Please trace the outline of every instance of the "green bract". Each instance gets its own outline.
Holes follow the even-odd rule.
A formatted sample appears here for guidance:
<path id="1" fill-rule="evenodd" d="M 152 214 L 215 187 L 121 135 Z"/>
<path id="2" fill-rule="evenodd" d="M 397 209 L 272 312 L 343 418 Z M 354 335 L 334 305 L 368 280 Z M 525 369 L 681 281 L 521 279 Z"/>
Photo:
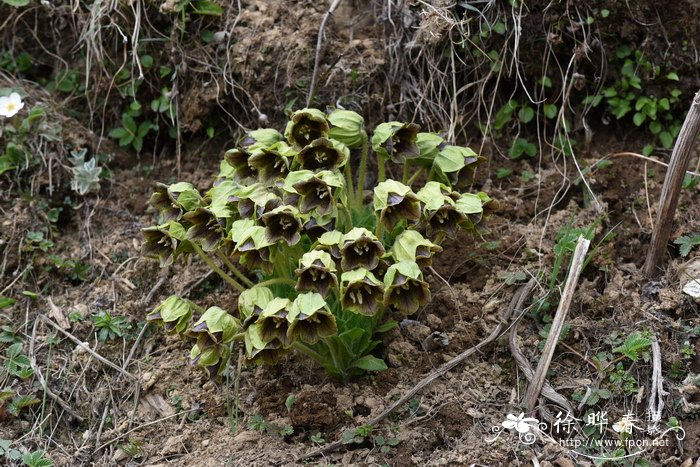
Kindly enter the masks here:
<path id="1" fill-rule="evenodd" d="M 397 262 L 409 261 L 417 263 L 419 266 L 426 267 L 431 265 L 433 255 L 442 251 L 442 247 L 425 238 L 418 232 L 414 230 L 406 230 L 397 236 L 391 250 L 392 255 Z"/>
<path id="2" fill-rule="evenodd" d="M 248 363 L 274 364 L 285 354 L 296 352 L 312 358 L 333 375 L 345 380 L 366 371 L 380 371 L 388 365 L 372 353 L 381 341 L 376 337 L 397 323 L 386 319 L 387 312 L 413 314 L 430 300 L 429 287 L 421 268 L 429 268 L 446 235 L 455 236 L 459 230 L 483 232 L 484 219 L 497 205 L 486 193 L 463 193 L 460 188 L 472 177 L 480 159 L 471 149 L 450 144 L 436 133 L 419 133 L 417 124 L 393 122 L 378 125 L 371 137 L 366 132 L 361 115 L 340 109 L 327 114 L 317 109 L 303 109 L 293 113 L 283 135 L 277 129 L 267 128 L 248 131 L 236 147 L 225 152 L 216 180 L 202 196 L 190 183 L 158 184 L 150 202 L 159 210 L 158 223 L 143 229 L 143 255 L 158 259 L 162 266 L 187 267 L 179 258 L 193 253 L 235 290 L 238 306 L 226 302 L 206 309 L 176 296 L 168 297 L 148 315 L 148 320 L 163 326 L 166 331 L 194 340 L 189 362 L 204 367 L 211 377 L 217 377 L 228 367 L 235 345 L 244 348 Z M 386 173 L 402 174 L 401 180 L 386 179 Z M 367 169 L 377 164 L 378 174 L 367 174 Z M 364 186 L 370 180 L 378 180 L 373 186 Z"/>
<path id="3" fill-rule="evenodd" d="M 205 348 L 210 345 L 221 344 L 225 344 L 231 342 L 241 327 L 240 321 L 221 308 L 215 306 L 207 309 L 197 322 L 184 334 L 188 336 L 197 339 L 197 345 L 201 348 Z"/>
<path id="4" fill-rule="evenodd" d="M 275 129 L 269 128 L 263 128 L 265 129 L 250 130 L 246 131 L 246 135 L 242 139 L 239 144 L 239 146 L 248 150 L 251 151 L 264 147 L 269 147 L 283 140 L 283 135 Z"/>

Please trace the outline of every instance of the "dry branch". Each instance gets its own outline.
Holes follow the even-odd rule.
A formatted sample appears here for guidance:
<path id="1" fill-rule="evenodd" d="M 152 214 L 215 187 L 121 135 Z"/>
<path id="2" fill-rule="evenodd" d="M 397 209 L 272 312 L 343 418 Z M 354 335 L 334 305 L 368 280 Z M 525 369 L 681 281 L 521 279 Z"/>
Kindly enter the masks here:
<path id="1" fill-rule="evenodd" d="M 673 151 L 660 198 L 655 226 L 652 236 L 651 247 L 647 255 L 644 267 L 644 273 L 649 278 L 655 277 L 660 271 L 660 266 L 671 234 L 673 219 L 679 200 L 683 179 L 691 157 L 691 150 L 700 131 L 700 90 L 695 96 L 680 132 Z"/>
<path id="2" fill-rule="evenodd" d="M 322 20 L 318 33 L 313 72 L 306 103 L 306 107 L 310 106 L 317 87 L 319 68 L 320 56 L 323 40 L 323 36 L 327 21 L 340 4 L 342 0 L 334 0 L 330 7 L 327 11 Z"/>
<path id="3" fill-rule="evenodd" d="M 533 279 L 519 289 L 514 295 L 505 313 L 500 318 L 500 322 L 486 338 L 475 346 L 464 351 L 427 376 L 380 414 L 363 425 L 375 426 L 408 401 L 431 384 L 437 379 L 458 365 L 467 358 L 480 350 L 487 345 L 495 341 L 504 333 L 510 318 L 514 313 L 518 314 L 522 309 L 525 302 L 534 288 L 536 281 Z M 298 462 L 305 459 L 334 452 L 343 446 L 343 441 L 337 441 L 299 457 L 295 460 Z"/>
<path id="4" fill-rule="evenodd" d="M 530 413 L 534 408 L 544 384 L 547 371 L 551 363 L 555 348 L 564 325 L 580 274 L 583 268 L 587 252 L 591 241 L 580 236 L 578 240 L 576 248 L 573 255 L 571 265 L 558 308 L 555 315 L 540 361 L 525 396 L 525 403 Z"/>

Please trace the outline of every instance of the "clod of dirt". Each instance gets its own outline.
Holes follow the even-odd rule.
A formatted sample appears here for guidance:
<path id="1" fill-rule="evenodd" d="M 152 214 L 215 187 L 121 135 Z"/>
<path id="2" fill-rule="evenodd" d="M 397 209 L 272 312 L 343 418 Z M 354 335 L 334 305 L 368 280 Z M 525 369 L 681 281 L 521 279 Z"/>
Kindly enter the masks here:
<path id="1" fill-rule="evenodd" d="M 289 413 L 289 417 L 293 426 L 315 431 L 321 431 L 325 432 L 337 425 L 337 420 L 335 416 L 337 401 L 331 385 L 326 385 L 319 389 L 311 386 L 305 386 L 295 397 L 295 401 Z"/>

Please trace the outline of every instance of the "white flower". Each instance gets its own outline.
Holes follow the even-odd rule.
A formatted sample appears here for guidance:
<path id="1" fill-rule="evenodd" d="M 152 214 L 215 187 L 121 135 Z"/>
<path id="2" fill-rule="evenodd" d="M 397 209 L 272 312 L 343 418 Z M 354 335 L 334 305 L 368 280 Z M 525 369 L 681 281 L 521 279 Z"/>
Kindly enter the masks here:
<path id="1" fill-rule="evenodd" d="M 502 427 L 509 429 L 516 429 L 520 433 L 527 433 L 533 428 L 537 427 L 539 421 L 534 418 L 525 418 L 524 413 L 520 413 L 517 417 L 512 414 L 507 414 L 507 420 L 502 422 Z"/>
<path id="2" fill-rule="evenodd" d="M 0 97 L 0 116 L 7 117 L 11 117 L 18 113 L 24 106 L 24 105 L 19 94 L 14 92 L 7 96 Z"/>

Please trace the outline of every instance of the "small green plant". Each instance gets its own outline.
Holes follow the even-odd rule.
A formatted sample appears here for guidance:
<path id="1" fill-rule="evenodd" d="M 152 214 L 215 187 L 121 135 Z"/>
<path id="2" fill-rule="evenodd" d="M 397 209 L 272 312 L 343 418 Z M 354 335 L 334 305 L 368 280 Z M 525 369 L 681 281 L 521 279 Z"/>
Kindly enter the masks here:
<path id="1" fill-rule="evenodd" d="M 100 187 L 100 178 L 103 172 L 103 168 L 97 165 L 97 159 L 94 157 L 88 161 L 84 161 L 87 153 L 87 148 L 82 148 L 84 149 L 71 151 L 71 155 L 70 159 L 73 166 L 71 169 L 73 173 L 73 178 L 71 182 L 71 188 L 82 196 L 92 191 L 98 191 Z"/>
<path id="2" fill-rule="evenodd" d="M 214 306 L 204 310 L 191 301 L 171 295 L 148 315 L 148 319 L 164 326 L 167 332 L 195 340 L 190 356 L 191 363 L 204 367 L 213 378 L 227 369 L 232 341 L 243 342 L 249 362 L 273 364 L 293 349 L 312 358 L 341 380 L 366 372 L 386 369 L 385 362 L 371 353 L 381 341 L 376 336 L 393 328 L 397 322 L 385 319 L 385 311 L 392 309 L 401 314 L 413 314 L 431 298 L 423 273 L 446 236 L 454 237 L 459 230 L 478 231 L 493 202 L 485 193 L 467 194 L 459 191 L 470 184 L 481 158 L 468 148 L 452 145 L 435 133 L 421 133 L 416 124 L 393 122 L 380 124 L 369 138 L 361 115 L 340 109 L 327 114 L 313 108 L 294 112 L 283 134 L 274 129 L 250 130 L 237 147 L 226 152 L 216 184 L 203 195 L 189 183 L 159 184 L 150 201 L 160 211 L 161 223 L 144 229 L 143 253 L 165 266 L 195 253 L 239 294 L 237 311 Z M 379 171 L 371 202 L 365 195 L 368 159 L 372 152 L 377 159 Z M 386 166 L 392 161 L 399 170 L 401 181 L 386 178 Z M 422 176 L 428 180 L 414 192 L 412 184 Z"/>
<path id="3" fill-rule="evenodd" d="M 10 375 L 25 379 L 31 377 L 34 373 L 31 367 L 30 362 L 28 357 L 22 353 L 23 347 L 23 342 L 18 342 L 11 345 L 5 350 L 4 355 L 5 357 L 3 365 L 4 367 Z"/>
<path id="4" fill-rule="evenodd" d="M 249 418 L 247 425 L 247 428 L 250 430 L 257 431 L 261 433 L 267 432 L 268 426 L 264 419 L 261 415 L 254 415 Z"/>
<path id="5" fill-rule="evenodd" d="M 632 361 L 635 362 L 641 358 L 645 361 L 649 361 L 650 357 L 649 351 L 651 347 L 652 342 L 648 332 L 642 332 L 636 331 L 629 334 L 623 344 L 613 349 L 613 352 L 621 355 L 617 358 L 626 357 Z"/>
<path id="6" fill-rule="evenodd" d="M 137 101 L 133 101 L 130 105 L 126 112 L 123 113 L 121 119 L 121 126 L 113 129 L 109 132 L 109 136 L 118 140 L 119 145 L 123 147 L 130 146 L 139 154 L 143 147 L 143 140 L 152 130 L 157 129 L 157 125 L 150 120 L 144 120 L 138 123 L 136 119 L 140 117 L 142 112 L 142 105 Z"/>
<path id="7" fill-rule="evenodd" d="M 9 440 L 2 439 L 0 442 L 0 457 L 4 458 L 8 461 L 16 461 L 21 459 L 22 455 L 20 451 L 11 447 L 13 441 Z"/>
<path id="8" fill-rule="evenodd" d="M 682 257 L 687 257 L 692 249 L 700 244 L 700 234 L 689 236 L 684 236 L 677 238 L 673 243 L 679 245 L 679 252 Z"/>
<path id="9" fill-rule="evenodd" d="M 54 464 L 52 460 L 48 458 L 43 450 L 38 450 L 33 452 L 22 455 L 22 460 L 27 467 L 52 467 Z"/>
<path id="10" fill-rule="evenodd" d="M 108 311 L 103 310 L 98 313 L 91 315 L 91 318 L 93 325 L 97 330 L 97 336 L 100 341 L 104 341 L 116 339 L 120 337 L 124 337 L 125 333 L 131 328 L 131 324 L 125 316 L 111 316 Z"/>
<path id="11" fill-rule="evenodd" d="M 664 149 L 670 149 L 681 128 L 683 119 L 679 117 L 676 106 L 682 93 L 679 89 L 672 89 L 667 96 L 659 97 L 651 95 L 644 95 L 645 83 L 661 78 L 667 81 L 679 81 L 679 77 L 675 71 L 663 74 L 660 67 L 653 64 L 649 61 L 641 50 L 632 51 L 628 45 L 622 45 L 616 49 L 616 57 L 621 63 L 620 74 L 618 80 L 610 86 L 603 89 L 600 94 L 585 98 L 583 103 L 596 107 L 604 102 L 614 117 L 620 120 L 631 114 L 634 125 L 640 127 L 644 125 Z M 642 151 L 645 155 L 650 155 L 654 148 L 654 144 L 647 144 Z"/>
<path id="12" fill-rule="evenodd" d="M 87 281 L 89 274 L 92 268 L 90 264 L 70 259 L 64 259 L 56 255 L 49 255 L 48 257 L 54 270 L 64 275 L 69 280 L 74 283 L 84 282 Z"/>

